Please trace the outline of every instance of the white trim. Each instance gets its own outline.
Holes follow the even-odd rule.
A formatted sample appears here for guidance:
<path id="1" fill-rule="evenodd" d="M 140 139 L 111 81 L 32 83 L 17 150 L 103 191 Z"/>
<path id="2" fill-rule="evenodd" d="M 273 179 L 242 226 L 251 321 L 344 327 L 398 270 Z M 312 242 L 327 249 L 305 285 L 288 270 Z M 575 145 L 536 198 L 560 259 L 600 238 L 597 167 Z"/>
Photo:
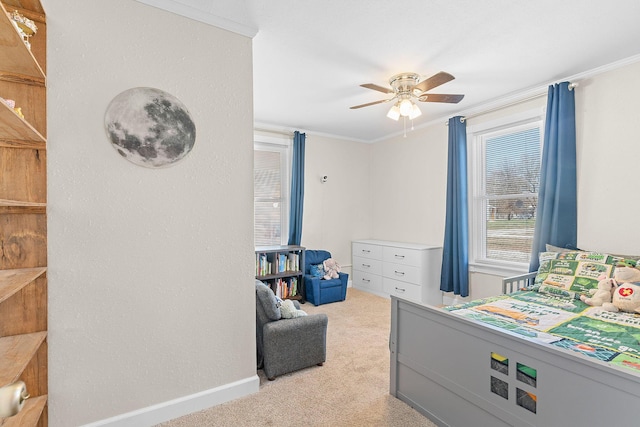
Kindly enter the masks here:
<path id="1" fill-rule="evenodd" d="M 536 108 L 502 117 L 498 119 L 483 122 L 467 127 L 467 135 L 475 136 L 471 134 L 483 133 L 490 130 L 497 130 L 504 127 L 513 127 L 520 124 L 540 120 L 544 123 L 545 115 L 545 108 L 541 107 L 542 108 Z"/>
<path id="2" fill-rule="evenodd" d="M 83 427 L 149 427 L 189 414 L 255 393 L 259 391 L 259 376 L 254 376 L 218 387 L 168 401 L 99 421 L 86 424 Z"/>
<path id="3" fill-rule="evenodd" d="M 541 145 L 544 134 L 545 108 L 536 108 L 481 123 L 467 127 L 467 149 L 469 154 L 467 160 L 468 172 L 468 215 L 469 237 L 469 271 L 502 276 L 508 276 L 521 273 L 523 269 L 528 269 L 528 264 L 487 259 L 485 251 L 485 241 L 487 220 L 485 208 L 479 204 L 478 197 L 484 198 L 485 192 L 485 170 L 484 157 L 485 144 L 482 142 L 487 134 L 492 134 L 506 130 L 516 132 L 518 127 L 536 124 L 540 131 Z"/>
<path id="4" fill-rule="evenodd" d="M 226 18 L 201 10 L 190 7 L 174 0 L 136 0 L 139 2 L 151 6 L 204 23 L 251 38 L 257 34 L 258 30 L 257 28 L 236 22 Z"/>
<path id="5" fill-rule="evenodd" d="M 283 134 L 273 135 L 266 135 L 262 134 L 254 133 L 254 143 L 281 145 L 285 146 L 290 147 L 292 142 L 292 137 Z"/>
<path id="6" fill-rule="evenodd" d="M 528 270 L 528 265 L 520 265 L 515 263 L 511 266 L 496 264 L 490 265 L 478 262 L 469 263 L 469 273 L 477 273 L 496 276 L 503 278 L 517 275 L 526 273 Z"/>
<path id="7" fill-rule="evenodd" d="M 290 133 L 292 136 L 295 129 L 301 133 L 305 133 L 307 142 L 310 138 L 310 136 L 316 136 L 361 143 L 371 143 L 376 141 L 365 140 L 326 133 L 313 131 L 299 128 L 294 128 L 282 126 L 272 125 L 264 123 L 258 122 L 254 122 L 254 131 L 257 132 Z"/>

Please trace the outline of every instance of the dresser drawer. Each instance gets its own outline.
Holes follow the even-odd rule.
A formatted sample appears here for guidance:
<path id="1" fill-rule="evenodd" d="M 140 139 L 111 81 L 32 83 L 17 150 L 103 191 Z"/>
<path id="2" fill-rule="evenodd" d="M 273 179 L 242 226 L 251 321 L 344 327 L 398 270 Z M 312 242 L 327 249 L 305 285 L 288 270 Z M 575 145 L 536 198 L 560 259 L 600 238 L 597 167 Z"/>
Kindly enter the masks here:
<path id="1" fill-rule="evenodd" d="M 395 247 L 383 247 L 383 261 L 386 262 L 415 266 L 420 266 L 422 263 L 422 259 L 423 251 L 411 249 Z"/>
<path id="2" fill-rule="evenodd" d="M 382 293 L 382 277 L 378 275 L 373 274 L 356 270 L 354 270 L 352 274 L 353 274 L 353 286 L 360 289 L 371 291 L 378 293 Z"/>
<path id="3" fill-rule="evenodd" d="M 421 269 L 417 267 L 407 265 L 388 263 L 383 263 L 383 276 L 385 277 L 410 283 L 419 284 L 421 283 Z"/>
<path id="4" fill-rule="evenodd" d="M 382 260 L 382 247 L 377 245 L 368 244 L 364 243 L 354 242 L 352 245 L 352 254 L 355 258 L 355 256 L 373 259 Z"/>
<path id="5" fill-rule="evenodd" d="M 387 278 L 385 277 L 383 280 L 383 291 L 388 294 L 397 296 L 416 301 L 421 303 L 422 297 L 421 293 L 422 289 L 421 286 Z"/>
<path id="6" fill-rule="evenodd" d="M 352 265 L 353 270 L 358 270 L 364 272 L 368 272 L 372 274 L 381 275 L 382 273 L 382 261 L 380 260 L 364 258 L 364 257 L 353 256 Z"/>

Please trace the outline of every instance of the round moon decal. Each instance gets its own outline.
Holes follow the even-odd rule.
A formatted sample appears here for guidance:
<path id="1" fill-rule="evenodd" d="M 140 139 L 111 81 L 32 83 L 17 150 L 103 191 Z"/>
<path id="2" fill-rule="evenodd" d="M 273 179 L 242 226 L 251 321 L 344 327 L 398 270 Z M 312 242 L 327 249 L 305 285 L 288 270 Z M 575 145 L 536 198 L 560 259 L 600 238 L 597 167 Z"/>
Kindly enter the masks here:
<path id="1" fill-rule="evenodd" d="M 182 102 L 170 94 L 158 89 L 146 87 L 139 87 L 127 90 L 119 94 L 110 102 L 105 115 L 105 126 L 113 147 L 125 158 L 135 164 L 152 168 L 167 167 L 184 158 L 194 146 L 196 134 L 195 125 L 187 109 Z"/>

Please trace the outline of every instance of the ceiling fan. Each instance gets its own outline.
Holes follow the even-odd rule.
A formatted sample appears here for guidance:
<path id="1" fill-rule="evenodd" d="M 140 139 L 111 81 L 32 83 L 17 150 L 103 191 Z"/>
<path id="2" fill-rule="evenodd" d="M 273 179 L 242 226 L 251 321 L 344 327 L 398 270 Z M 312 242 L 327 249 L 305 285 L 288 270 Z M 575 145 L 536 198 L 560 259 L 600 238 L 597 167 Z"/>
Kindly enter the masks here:
<path id="1" fill-rule="evenodd" d="M 402 116 L 411 119 L 418 117 L 421 113 L 414 101 L 429 102 L 452 103 L 459 103 L 464 97 L 464 95 L 449 94 L 430 94 L 426 92 L 430 90 L 454 79 L 454 76 L 445 72 L 440 72 L 419 82 L 420 76 L 415 73 L 400 73 L 390 78 L 389 82 L 390 88 L 377 85 L 372 83 L 363 84 L 360 86 L 388 94 L 394 94 L 391 98 L 358 105 L 350 107 L 350 109 L 357 109 L 373 105 L 394 101 L 394 104 L 387 115 L 390 119 L 397 120 Z"/>

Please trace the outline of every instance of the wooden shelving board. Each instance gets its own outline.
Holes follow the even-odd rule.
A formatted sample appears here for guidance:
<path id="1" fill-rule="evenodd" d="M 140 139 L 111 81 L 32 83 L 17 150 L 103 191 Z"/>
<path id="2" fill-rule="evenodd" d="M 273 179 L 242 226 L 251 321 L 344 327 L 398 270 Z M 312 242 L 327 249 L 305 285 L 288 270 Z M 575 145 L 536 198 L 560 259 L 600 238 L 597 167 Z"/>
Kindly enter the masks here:
<path id="1" fill-rule="evenodd" d="M 47 336 L 47 332 L 38 332 L 34 333 L 10 336 L 0 338 L 0 360 L 8 363 L 0 363 L 0 385 L 4 386 L 12 383 L 18 380 L 22 372 L 36 353 Z"/>
<path id="2" fill-rule="evenodd" d="M 11 147 L 18 147 L 46 149 L 46 138 L 42 135 L 32 126 L 18 115 L 8 106 L 4 102 L 0 102 L 0 145 Z"/>
<path id="3" fill-rule="evenodd" d="M 13 295 L 32 282 L 46 271 L 46 267 L 40 267 L 36 268 L 30 268 L 11 270 L 0 270 L 0 303 L 11 297 Z"/>
<path id="4" fill-rule="evenodd" d="M 0 21 L 0 45 L 4 48 L 0 50 L 0 76 L 15 81 L 24 80 L 27 82 L 41 82 L 44 86 L 45 78 L 45 74 L 33 55 L 27 47 L 8 16 L 4 5 L 0 3 L 1 12 Z"/>
<path id="5" fill-rule="evenodd" d="M 12 200 L 0 199 L 0 214 L 33 214 L 46 213 L 46 203 L 30 202 L 16 201 Z"/>
<path id="6" fill-rule="evenodd" d="M 30 398 L 25 402 L 22 410 L 14 416 L 9 418 L 0 419 L 0 426 L 5 427 L 26 427 L 37 426 L 39 420 L 47 401 L 47 395 Z"/>

